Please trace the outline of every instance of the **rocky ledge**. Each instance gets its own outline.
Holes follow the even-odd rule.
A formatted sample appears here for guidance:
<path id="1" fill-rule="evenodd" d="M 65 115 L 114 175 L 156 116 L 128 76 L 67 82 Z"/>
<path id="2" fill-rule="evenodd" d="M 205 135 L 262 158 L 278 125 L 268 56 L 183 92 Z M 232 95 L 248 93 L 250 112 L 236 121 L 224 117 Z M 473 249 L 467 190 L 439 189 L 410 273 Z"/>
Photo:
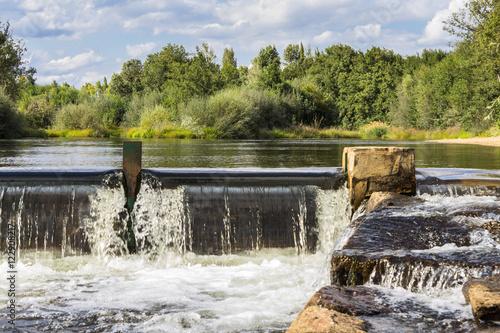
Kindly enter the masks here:
<path id="1" fill-rule="evenodd" d="M 483 203 L 473 202 L 468 205 L 448 207 L 437 205 L 437 209 L 430 209 L 422 200 L 392 193 L 374 193 L 360 210 L 365 212 L 353 220 L 345 231 L 347 239 L 331 257 L 331 286 L 324 287 L 313 295 L 306 306 L 289 328 L 289 332 L 414 332 L 429 331 L 464 332 L 500 332 L 500 274 L 500 248 L 498 244 L 499 227 L 497 219 L 500 214 L 498 203 Z M 465 296 L 473 310 L 474 318 L 460 318 L 455 310 L 436 310 L 428 300 L 448 289 L 458 290 L 462 287 Z M 411 300 L 403 300 L 400 293 L 401 288 L 414 293 Z M 467 306 L 464 302 L 458 305 L 463 313 L 467 312 Z M 484 223 L 485 217 L 495 219 Z"/>

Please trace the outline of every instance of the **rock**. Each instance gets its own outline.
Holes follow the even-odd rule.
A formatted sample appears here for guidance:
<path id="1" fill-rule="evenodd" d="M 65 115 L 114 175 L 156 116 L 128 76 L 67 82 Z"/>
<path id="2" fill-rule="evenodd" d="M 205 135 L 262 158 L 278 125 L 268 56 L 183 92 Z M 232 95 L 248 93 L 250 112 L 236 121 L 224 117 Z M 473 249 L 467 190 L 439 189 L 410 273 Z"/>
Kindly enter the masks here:
<path id="1" fill-rule="evenodd" d="M 312 296 L 306 306 L 316 306 L 354 316 L 367 315 L 377 315 L 383 313 L 390 313 L 391 309 L 387 306 L 379 303 L 374 300 L 378 297 L 381 298 L 381 293 L 373 289 L 362 286 L 357 286 L 345 287 L 330 285 L 322 288 Z"/>
<path id="2" fill-rule="evenodd" d="M 286 333 L 360 333 L 367 332 L 368 324 L 361 319 L 350 316 L 342 313 L 317 306 L 309 306 L 302 311 L 292 323 Z"/>
<path id="3" fill-rule="evenodd" d="M 470 278 L 464 286 L 463 290 L 462 290 L 467 303 L 471 304 L 474 317 L 479 320 L 488 321 L 500 321 L 500 275 L 480 279 Z"/>
<path id="4" fill-rule="evenodd" d="M 362 201 L 373 193 L 379 191 L 386 191 L 404 194 L 415 194 L 416 190 L 414 149 L 410 148 L 390 147 L 350 147 L 344 149 L 343 167 L 347 172 L 347 181 L 352 205 L 355 211 L 359 207 Z"/>
<path id="5" fill-rule="evenodd" d="M 372 211 L 388 207 L 397 206 L 406 206 L 414 204 L 421 202 L 421 200 L 411 197 L 392 192 L 375 192 L 371 194 L 369 201 L 367 201 L 366 206 L 365 214 L 369 214 Z"/>
<path id="6" fill-rule="evenodd" d="M 500 222 L 496 221 L 491 221 L 486 223 L 483 226 L 481 226 L 492 234 L 498 236 L 500 236 Z"/>

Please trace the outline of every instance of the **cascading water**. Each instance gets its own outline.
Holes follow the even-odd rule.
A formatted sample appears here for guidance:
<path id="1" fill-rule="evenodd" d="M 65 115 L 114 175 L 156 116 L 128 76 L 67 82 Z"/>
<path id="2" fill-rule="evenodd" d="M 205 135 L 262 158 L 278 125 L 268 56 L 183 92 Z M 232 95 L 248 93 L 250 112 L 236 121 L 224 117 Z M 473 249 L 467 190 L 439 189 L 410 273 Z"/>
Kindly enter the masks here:
<path id="1" fill-rule="evenodd" d="M 460 290 L 463 283 L 469 276 L 489 276 L 500 271 L 487 262 L 497 260 L 500 249 L 498 238 L 480 228 L 486 222 L 500 219 L 497 196 L 487 188 L 464 189 L 455 185 L 420 187 L 419 205 L 371 214 L 375 222 L 375 230 L 366 229 L 366 239 L 357 235 L 363 227 L 355 223 L 346 228 L 351 216 L 347 189 L 325 190 L 310 185 L 234 186 L 222 184 L 167 186 L 154 176 L 145 177 L 131 215 L 139 253 L 130 256 L 126 247 L 128 214 L 119 176 L 113 175 L 100 186 L 79 185 L 1 186 L 0 193 L 1 236 L 5 239 L 7 222 L 17 229 L 19 288 L 17 331 L 113 332 L 126 331 L 259 332 L 280 331 L 286 328 L 316 289 L 329 283 L 325 258 L 329 253 L 362 244 L 365 254 L 359 249 L 352 250 L 358 263 L 366 262 L 358 275 L 347 275 L 349 284 L 359 277 L 358 282 L 380 290 L 386 303 L 401 311 L 384 318 L 368 318 L 375 332 L 396 332 L 403 322 L 418 330 L 472 327 L 457 322 L 472 323 L 470 308 L 464 305 Z M 385 239 L 388 234 L 391 246 L 377 251 L 377 241 Z M 422 317 L 442 320 L 442 324 L 420 323 Z M 413 232 L 421 234 L 411 242 L 404 241 Z M 1 320 L 0 325 L 5 331 L 13 328 Z M 6 293 L 2 293 L 0 302 L 7 302 Z M 436 231 L 443 229 L 450 231 L 442 235 Z M 0 267 L 8 271 L 6 260 Z M 478 197 L 472 193 L 490 195 Z"/>
<path id="2" fill-rule="evenodd" d="M 432 331 L 473 332 L 479 328 L 474 321 L 470 306 L 466 305 L 462 290 L 464 283 L 471 277 L 485 277 L 500 274 L 500 244 L 498 236 L 490 233 L 484 226 L 500 219 L 500 207 L 498 196 L 457 195 L 455 186 L 450 186 L 450 190 L 440 194 L 421 193 L 415 199 L 414 203 L 406 206 L 391 206 L 371 212 L 367 215 L 358 215 L 346 229 L 332 257 L 331 282 L 338 285 L 364 285 L 381 293 L 379 301 L 390 306 L 390 315 L 362 318 L 372 325 L 370 332 L 399 332 L 403 330 L 410 332 Z M 468 193 L 479 193 L 477 189 L 470 189 Z"/>
<path id="3" fill-rule="evenodd" d="M 53 193 L 45 187 L 5 187 L 0 189 L 0 207 L 3 221 L 13 221 L 20 229 L 22 250 L 17 265 L 20 276 L 16 327 L 18 331 L 110 332 L 131 331 L 196 332 L 260 332 L 285 330 L 314 290 L 319 271 L 335 237 L 348 223 L 349 211 L 346 207 L 345 190 L 321 190 L 314 186 L 271 187 L 189 186 L 162 188 L 157 180 L 145 177 L 132 214 L 138 250 L 138 254 L 128 255 L 125 240 L 127 213 L 122 188 L 118 186 L 61 186 L 61 199 L 53 194 L 47 203 L 34 193 Z M 47 205 L 60 207 L 51 211 L 52 227 L 36 224 Z M 13 328 L 1 318 L 0 325 L 4 330 Z M 1 293 L 0 302 L 7 303 L 7 293 Z M 5 261 L 0 267 L 7 272 Z"/>

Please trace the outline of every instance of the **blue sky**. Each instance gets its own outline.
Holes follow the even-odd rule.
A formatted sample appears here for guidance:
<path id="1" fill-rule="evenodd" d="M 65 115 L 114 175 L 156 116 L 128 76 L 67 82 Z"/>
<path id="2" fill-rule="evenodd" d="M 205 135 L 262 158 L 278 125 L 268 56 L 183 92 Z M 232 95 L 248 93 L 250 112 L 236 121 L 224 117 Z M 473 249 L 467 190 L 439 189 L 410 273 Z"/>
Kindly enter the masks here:
<path id="1" fill-rule="evenodd" d="M 27 50 L 25 60 L 38 71 L 36 76 L 38 84 L 46 84 L 55 80 L 59 83 L 66 82 L 78 88 L 87 82 L 94 83 L 106 76 L 109 80 L 114 72 L 119 72 L 124 61 L 134 58 L 144 61 L 148 54 L 158 51 L 169 43 L 182 44 L 189 52 L 206 41 L 221 60 L 224 47 L 233 47 L 239 65 L 250 65 L 251 59 L 257 55 L 260 49 L 268 45 L 275 45 L 281 53 L 288 44 L 301 42 L 306 46 L 321 50 L 330 45 L 341 43 L 350 45 L 356 49 L 365 50 L 373 45 L 387 48 L 404 55 L 417 53 L 426 48 L 436 48 L 447 49 L 452 39 L 442 28 L 442 23 L 451 13 L 462 7 L 466 0 L 216 0 L 139 0 L 135 1 L 99 0 L 0 0 L 0 22 L 10 22 L 15 38 L 24 40 Z"/>

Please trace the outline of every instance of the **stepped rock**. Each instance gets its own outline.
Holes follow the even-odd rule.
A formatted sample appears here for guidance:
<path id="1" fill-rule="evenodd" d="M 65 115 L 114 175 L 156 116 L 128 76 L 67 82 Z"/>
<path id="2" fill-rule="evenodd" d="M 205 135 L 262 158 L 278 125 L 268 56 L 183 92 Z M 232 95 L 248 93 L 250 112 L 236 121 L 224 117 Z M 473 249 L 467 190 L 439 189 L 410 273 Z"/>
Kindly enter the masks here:
<path id="1" fill-rule="evenodd" d="M 500 275 L 480 279 L 470 278 L 464 286 L 463 293 L 467 303 L 471 304 L 474 316 L 477 319 L 487 321 L 500 321 Z"/>
<path id="2" fill-rule="evenodd" d="M 367 324 L 363 320 L 342 313 L 317 306 L 309 306 L 302 311 L 292 323 L 286 333 L 360 333 L 367 332 Z"/>
<path id="3" fill-rule="evenodd" d="M 380 298 L 381 294 L 375 290 L 362 286 L 356 286 L 346 287 L 330 285 L 322 288 L 313 295 L 305 307 L 313 306 L 317 306 L 331 310 L 354 316 L 367 315 L 374 315 L 391 312 L 390 308 L 387 306 L 375 301 L 376 297 Z"/>

